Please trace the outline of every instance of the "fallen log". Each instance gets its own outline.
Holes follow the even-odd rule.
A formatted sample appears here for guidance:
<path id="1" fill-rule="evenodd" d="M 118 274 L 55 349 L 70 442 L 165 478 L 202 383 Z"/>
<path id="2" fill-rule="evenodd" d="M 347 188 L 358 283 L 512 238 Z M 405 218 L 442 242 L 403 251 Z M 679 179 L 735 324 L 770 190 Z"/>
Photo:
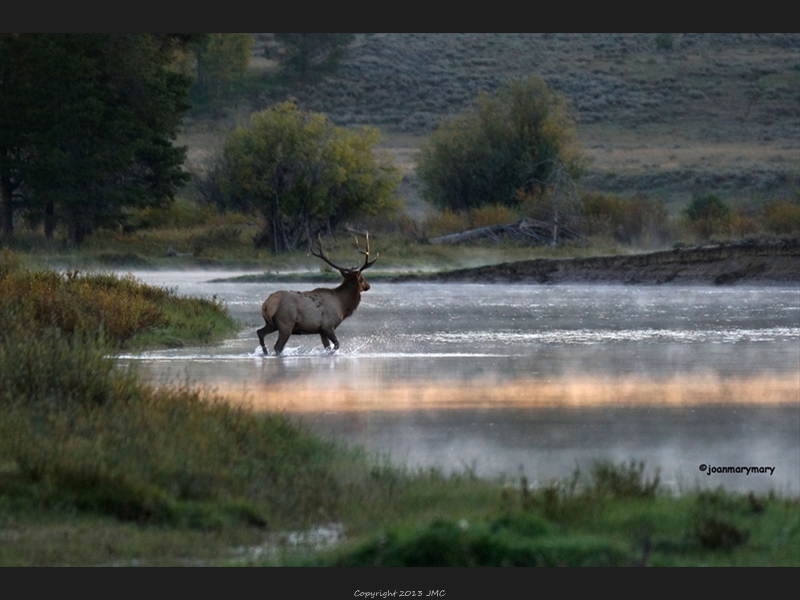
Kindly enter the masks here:
<path id="1" fill-rule="evenodd" d="M 553 236 L 553 225 L 528 218 L 524 218 L 514 223 L 493 225 L 467 230 L 462 232 L 429 239 L 430 244 L 456 244 L 472 240 L 488 237 L 497 240 L 502 236 L 507 236 L 534 245 L 544 245 L 552 242 Z M 581 234 L 561 226 L 557 231 L 557 243 L 562 243 L 569 240 L 585 238 Z"/>

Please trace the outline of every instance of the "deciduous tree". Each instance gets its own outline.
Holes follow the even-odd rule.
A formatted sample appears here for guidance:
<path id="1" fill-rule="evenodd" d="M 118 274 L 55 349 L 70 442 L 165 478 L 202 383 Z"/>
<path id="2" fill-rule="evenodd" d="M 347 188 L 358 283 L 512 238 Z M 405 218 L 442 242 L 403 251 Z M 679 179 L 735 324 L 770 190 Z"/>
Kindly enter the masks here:
<path id="1" fill-rule="evenodd" d="M 243 74 L 249 63 L 254 41 L 252 34 L 246 33 L 212 33 L 207 35 L 203 42 L 197 48 L 197 84 L 205 94 L 216 96 L 222 93 L 223 89 Z"/>
<path id="2" fill-rule="evenodd" d="M 377 155 L 374 148 L 379 140 L 379 132 L 371 127 L 355 131 L 337 127 L 323 114 L 302 111 L 291 101 L 252 115 L 250 127 L 236 129 L 228 139 L 219 162 L 210 175 L 218 190 L 217 197 L 222 206 L 260 214 L 264 220 L 263 231 L 254 239 L 257 246 L 269 247 L 278 252 L 295 249 L 307 235 L 312 235 L 347 218 L 395 211 L 399 205 L 393 194 L 399 182 L 398 171 L 388 160 Z"/>
<path id="3" fill-rule="evenodd" d="M 573 124 L 562 96 L 550 88 L 540 79 L 534 77 L 522 80 L 513 79 L 494 95 L 484 92 L 480 94 L 474 107 L 445 122 L 432 134 L 420 153 L 417 172 L 422 184 L 422 196 L 438 207 L 462 210 L 493 204 L 516 205 L 518 198 L 542 193 L 546 190 L 556 191 L 554 209 L 556 216 L 561 206 L 565 179 L 576 179 L 582 172 L 582 159 L 573 141 Z"/>

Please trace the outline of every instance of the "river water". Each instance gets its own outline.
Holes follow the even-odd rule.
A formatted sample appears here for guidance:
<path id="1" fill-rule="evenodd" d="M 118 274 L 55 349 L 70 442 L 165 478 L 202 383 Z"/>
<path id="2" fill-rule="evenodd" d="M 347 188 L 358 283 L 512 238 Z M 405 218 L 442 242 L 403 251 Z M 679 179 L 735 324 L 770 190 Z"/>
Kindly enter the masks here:
<path id="1" fill-rule="evenodd" d="M 177 289 L 181 295 L 217 296 L 244 327 L 238 336 L 210 348 L 182 348 L 122 356 L 122 360 L 135 363 L 155 382 L 198 382 L 258 411 L 280 411 L 296 416 L 321 435 L 359 446 L 398 465 L 473 473 L 484 477 L 524 475 L 533 482 L 569 476 L 577 466 L 586 472 L 597 459 L 645 461 L 649 472 L 659 469 L 664 483 L 677 491 L 700 486 L 800 494 L 800 289 L 796 286 L 745 287 L 582 285 L 373 284 L 355 314 L 339 326 L 340 351 L 325 352 L 318 336 L 291 336 L 282 357 L 263 356 L 254 330 L 263 325 L 259 306 L 270 293 L 279 289 L 305 290 L 316 286 L 300 284 L 212 283 L 237 273 L 133 272 L 143 282 Z M 718 467 L 740 467 L 739 472 L 717 472 Z M 270 351 L 277 333 L 266 339 Z"/>

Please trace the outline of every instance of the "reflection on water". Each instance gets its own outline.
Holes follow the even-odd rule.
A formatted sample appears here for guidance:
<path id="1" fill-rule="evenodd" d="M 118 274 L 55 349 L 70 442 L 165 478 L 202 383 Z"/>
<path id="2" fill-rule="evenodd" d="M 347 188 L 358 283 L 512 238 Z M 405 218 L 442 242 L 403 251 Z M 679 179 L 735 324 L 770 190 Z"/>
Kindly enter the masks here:
<path id="1" fill-rule="evenodd" d="M 472 469 L 479 476 L 492 476 L 502 472 L 515 477 L 521 470 L 531 480 L 537 482 L 566 477 L 578 466 L 585 472 L 598 457 L 620 462 L 634 458 L 645 461 L 649 472 L 660 466 L 662 482 L 675 491 L 692 488 L 697 484 L 713 488 L 720 486 L 741 491 L 753 490 L 797 494 L 798 462 L 798 410 L 792 406 L 753 407 L 742 410 L 720 405 L 677 407 L 588 406 L 569 408 L 449 410 L 426 410 L 403 412 L 337 412 L 309 415 L 305 419 L 316 431 L 390 455 L 396 462 L 411 465 L 443 467 L 457 471 Z M 717 466 L 775 466 L 774 474 L 713 474 L 709 476 L 699 470 L 701 464 Z"/>
<path id="2" fill-rule="evenodd" d="M 373 386 L 356 382 L 350 385 L 323 384 L 318 382 L 247 386 L 244 382 L 218 380 L 215 390 L 238 404 L 245 405 L 257 411 L 279 411 L 292 413 L 347 412 L 398 412 L 420 410 L 518 409 L 599 407 L 604 406 L 653 407 L 663 406 L 692 408 L 705 405 L 739 405 L 745 408 L 797 404 L 798 379 L 790 375 L 779 377 L 770 375 L 721 379 L 714 377 L 678 376 L 662 379 L 643 378 L 634 376 L 511 380 L 507 381 L 448 381 L 399 383 L 391 386 Z"/>
<path id="3" fill-rule="evenodd" d="M 254 330 L 261 326 L 260 303 L 275 289 L 311 289 L 305 285 L 208 284 L 209 274 L 136 273 L 150 283 L 178 287 L 179 293 L 220 297 L 247 329 L 218 347 L 177 349 L 122 357 L 140 365 L 156 381 L 188 380 L 210 384 L 235 402 L 247 402 L 257 410 L 279 410 L 300 415 L 313 429 L 415 466 L 437 466 L 449 471 L 472 467 L 481 475 L 516 474 L 520 467 L 533 480 L 568 475 L 577 463 L 586 467 L 596 458 L 644 459 L 673 483 L 719 485 L 735 489 L 773 489 L 797 494 L 800 489 L 800 294 L 797 287 L 733 288 L 691 287 L 378 284 L 363 296 L 361 307 L 338 330 L 342 350 L 332 354 L 324 351 L 317 336 L 292 336 L 283 357 L 262 357 Z M 776 466 L 773 476 L 733 475 L 701 476 L 699 464 L 739 466 Z"/>

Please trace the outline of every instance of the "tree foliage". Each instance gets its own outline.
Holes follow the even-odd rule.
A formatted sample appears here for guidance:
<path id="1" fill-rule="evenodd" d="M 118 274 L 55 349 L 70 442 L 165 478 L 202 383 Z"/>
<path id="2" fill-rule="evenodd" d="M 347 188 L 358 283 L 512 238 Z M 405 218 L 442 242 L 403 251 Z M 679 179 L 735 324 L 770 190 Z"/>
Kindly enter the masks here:
<path id="1" fill-rule="evenodd" d="M 315 73 L 333 68 L 344 55 L 349 45 L 355 37 L 353 33 L 275 33 L 274 38 L 281 48 L 280 52 L 276 57 L 268 56 L 268 58 L 277 58 L 281 64 L 284 71 L 288 74 L 305 80 Z"/>
<path id="2" fill-rule="evenodd" d="M 249 64 L 254 41 L 253 35 L 248 33 L 211 33 L 206 36 L 202 43 L 198 45 L 196 54 L 197 58 L 197 86 L 206 94 L 210 96 L 217 96 L 223 92 L 226 87 L 230 87 L 231 83 L 242 76 Z"/>
<path id="3" fill-rule="evenodd" d="M 57 222 L 67 224 L 69 241 L 76 245 L 95 227 L 120 216 L 125 207 L 153 205 L 169 201 L 187 176 L 181 169 L 186 149 L 173 146 L 182 114 L 190 107 L 187 100 L 191 79 L 171 68 L 176 50 L 193 38 L 180 34 L 3 34 L 0 38 L 0 176 L 2 180 L 4 233 L 11 234 L 15 212 L 34 221 L 44 219 L 46 232 L 50 236 Z"/>
<path id="4" fill-rule="evenodd" d="M 399 203 L 392 198 L 400 177 L 395 167 L 374 153 L 374 147 L 379 140 L 379 132 L 371 127 L 355 131 L 336 127 L 324 114 L 301 111 L 292 100 L 252 115 L 250 127 L 236 129 L 227 140 L 220 160 L 210 175 L 217 202 L 224 208 L 232 208 L 262 215 L 265 227 L 255 241 L 257 246 L 269 247 L 278 252 L 295 249 L 306 236 L 313 235 L 348 218 L 395 211 Z"/>
<path id="5" fill-rule="evenodd" d="M 727 203 L 715 194 L 708 194 L 701 196 L 694 196 L 684 211 L 686 217 L 695 233 L 702 239 L 708 239 L 713 235 L 725 232 L 729 227 L 731 216 L 731 210 Z"/>
<path id="6" fill-rule="evenodd" d="M 459 210 L 494 204 L 515 205 L 520 197 L 538 195 L 548 188 L 566 190 L 565 180 L 578 178 L 582 170 L 582 160 L 573 142 L 573 122 L 568 114 L 564 98 L 537 77 L 522 80 L 513 79 L 493 96 L 483 91 L 478 97 L 476 106 L 445 122 L 432 134 L 420 153 L 417 172 L 422 184 L 422 197 L 438 207 Z"/>

